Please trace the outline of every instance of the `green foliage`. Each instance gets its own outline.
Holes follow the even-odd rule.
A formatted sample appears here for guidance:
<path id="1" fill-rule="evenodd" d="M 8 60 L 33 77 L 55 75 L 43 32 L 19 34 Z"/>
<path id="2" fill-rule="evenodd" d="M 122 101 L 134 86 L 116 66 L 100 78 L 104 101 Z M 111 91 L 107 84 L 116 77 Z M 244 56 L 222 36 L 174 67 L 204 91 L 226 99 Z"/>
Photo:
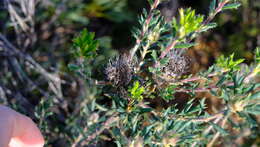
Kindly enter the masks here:
<path id="1" fill-rule="evenodd" d="M 37 118 L 39 123 L 38 125 L 43 132 L 44 132 L 44 136 L 46 140 L 49 140 L 50 138 L 49 134 L 50 126 L 48 122 L 49 121 L 45 121 L 54 115 L 54 112 L 52 110 L 54 103 L 51 99 L 46 100 L 42 99 L 35 109 L 35 113 L 34 113 L 36 118 Z"/>
<path id="2" fill-rule="evenodd" d="M 176 19 L 175 20 L 174 18 L 172 23 L 174 31 L 176 31 L 179 38 L 181 38 L 181 39 L 186 36 L 195 31 L 200 29 L 202 25 L 201 23 L 203 22 L 204 16 L 195 14 L 195 10 L 193 10 L 190 8 L 186 9 L 180 9 L 179 12 L 180 17 L 178 22 Z"/>
<path id="3" fill-rule="evenodd" d="M 231 55 L 227 58 L 226 59 L 223 55 L 218 58 L 217 63 L 218 66 L 223 68 L 225 70 L 239 70 L 240 66 L 239 68 L 239 64 L 240 64 L 245 60 L 243 59 L 234 60 L 234 54 Z"/>
<path id="4" fill-rule="evenodd" d="M 198 14 L 190 8 L 180 8 L 178 17 L 174 17 L 172 21 L 166 22 L 158 9 L 161 0 L 149 0 L 150 10 L 144 10 L 138 20 L 140 28 L 135 28 L 132 33 L 136 41 L 133 47 L 129 52 L 124 50 L 108 61 L 107 56 L 108 50 L 101 51 L 102 48 L 111 49 L 111 38 L 104 37 L 96 39 L 94 34 L 85 29 L 73 40 L 73 50 L 75 61 L 67 67 L 77 75 L 69 78 L 66 73 L 59 73 L 64 77 L 54 82 L 48 81 L 44 86 L 50 88 L 55 88 L 55 82 L 61 82 L 60 87 L 70 87 L 65 90 L 62 89 L 61 95 L 49 100 L 43 99 L 35 109 L 35 115 L 43 132 L 47 136 L 47 144 L 59 144 L 76 147 L 87 146 L 107 146 L 107 142 L 112 145 L 133 147 L 137 146 L 165 147 L 176 146 L 213 146 L 217 142 L 230 146 L 236 145 L 235 140 L 240 140 L 241 136 L 249 134 L 249 138 L 256 135 L 255 130 L 259 127 L 259 123 L 256 119 L 260 113 L 260 94 L 259 89 L 260 85 L 256 78 L 260 72 L 260 49 L 256 48 L 255 59 L 250 65 L 245 64 L 241 66 L 245 59 L 234 59 L 234 53 L 228 57 L 220 56 L 216 63 L 207 70 L 193 75 L 188 75 L 189 68 L 187 63 L 193 63 L 187 54 L 187 50 L 196 45 L 195 40 L 203 32 L 207 32 L 219 25 L 212 21 L 217 14 L 223 10 L 239 8 L 240 4 L 232 0 L 211 0 L 209 15 Z M 125 11 L 126 0 L 92 0 L 88 6 L 80 6 L 80 12 L 89 12 L 90 17 L 100 17 L 120 21 L 128 19 L 126 14 L 123 18 L 116 18 L 126 13 L 118 14 Z M 67 16 L 74 21 L 79 22 L 83 15 L 72 15 Z M 221 106 L 208 105 L 217 98 Z M 246 129 L 249 133 L 241 135 Z M 54 7 L 49 14 L 53 15 Z M 97 40 L 104 43 L 100 46 Z M 200 98 L 205 94 L 207 98 Z M 117 80 L 117 86 L 113 80 Z M 70 92 L 74 96 L 68 96 Z M 114 4 L 119 4 L 115 8 Z"/>
<path id="5" fill-rule="evenodd" d="M 98 41 L 93 39 L 95 37 L 94 33 L 89 33 L 87 29 L 84 29 L 80 34 L 80 35 L 73 40 L 73 43 L 74 47 L 78 50 L 75 53 L 76 56 L 78 57 L 91 58 L 95 57 L 97 48 L 98 46 Z"/>
<path id="6" fill-rule="evenodd" d="M 195 43 L 180 43 L 176 45 L 175 48 L 179 49 L 184 48 L 189 48 L 196 45 Z"/>
<path id="7" fill-rule="evenodd" d="M 165 101 L 169 101 L 173 99 L 174 98 L 175 90 L 177 86 L 175 85 L 169 85 L 171 86 L 167 86 L 165 89 L 161 89 L 160 91 L 160 95 Z"/>
<path id="8" fill-rule="evenodd" d="M 135 82 L 134 83 L 132 88 L 131 86 L 128 90 L 130 93 L 130 95 L 133 100 L 142 101 L 143 99 L 142 93 L 143 94 L 145 90 L 144 87 L 140 86 L 139 82 L 137 81 Z"/>
<path id="9" fill-rule="evenodd" d="M 241 4 L 237 2 L 235 3 L 233 3 L 225 5 L 222 9 L 222 10 L 235 9 L 236 9 L 241 6 Z"/>

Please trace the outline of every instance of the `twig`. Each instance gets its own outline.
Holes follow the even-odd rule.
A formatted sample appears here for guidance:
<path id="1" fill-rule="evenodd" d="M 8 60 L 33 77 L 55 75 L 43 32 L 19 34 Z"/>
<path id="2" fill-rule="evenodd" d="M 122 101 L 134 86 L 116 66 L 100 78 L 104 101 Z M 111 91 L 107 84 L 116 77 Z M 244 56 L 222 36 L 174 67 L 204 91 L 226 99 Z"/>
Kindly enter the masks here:
<path id="1" fill-rule="evenodd" d="M 208 147 L 212 147 L 217 139 L 219 138 L 220 134 L 220 132 L 217 132 L 214 136 L 213 138 L 207 146 Z M 228 118 L 228 114 L 227 117 L 226 115 L 222 122 L 221 127 L 224 128 Z"/>
<path id="2" fill-rule="evenodd" d="M 160 0 L 155 0 L 153 4 L 150 9 L 149 13 L 145 21 L 145 23 L 142 28 L 140 36 L 136 39 L 136 41 L 135 46 L 131 49 L 130 54 L 130 58 L 131 60 L 134 56 L 139 47 L 140 47 L 141 43 L 142 40 L 145 34 L 148 30 L 149 25 L 151 21 L 153 15 L 153 11 L 156 9 L 160 2 Z"/>
<path id="3" fill-rule="evenodd" d="M 207 92 L 211 90 L 219 88 L 216 86 L 209 86 L 211 87 L 203 88 L 197 88 L 192 90 L 188 89 L 178 88 L 174 91 L 178 92 L 182 92 L 187 93 L 194 92 L 198 93 L 203 92 Z"/>
<path id="4" fill-rule="evenodd" d="M 225 111 L 221 111 L 221 112 L 214 114 L 208 117 L 202 118 L 197 118 L 189 119 L 190 121 L 195 122 L 207 122 L 211 121 L 215 119 L 218 119 L 223 117 Z"/>
<path id="5" fill-rule="evenodd" d="M 72 143 L 72 147 L 77 147 L 77 146 L 79 143 L 84 137 L 83 133 L 82 135 L 81 133 L 75 140 L 73 144 Z M 83 130 L 83 132 L 87 132 L 88 128 L 86 126 Z"/>
<path id="6" fill-rule="evenodd" d="M 0 84 L 0 88 L 4 91 L 5 91 L 6 96 L 9 95 L 7 96 L 11 95 L 10 96 L 15 98 L 17 102 L 18 103 L 24 107 L 22 108 L 26 108 L 27 112 L 31 118 L 32 118 L 36 117 L 34 116 L 34 112 L 33 110 L 34 106 L 28 101 L 26 97 L 25 97 L 19 92 L 12 92 L 14 91 L 7 88 L 1 83 Z"/>
<path id="7" fill-rule="evenodd" d="M 206 25 L 212 21 L 212 20 L 221 10 L 225 5 L 225 4 L 229 2 L 229 0 L 226 0 L 220 3 L 219 4 L 214 13 L 207 18 L 203 23 L 202 21 L 202 25 Z M 160 57 L 160 59 L 163 59 L 167 54 L 168 52 L 169 54 L 170 50 L 172 50 L 177 43 L 178 42 L 176 38 L 172 40 L 172 41 L 161 54 Z M 201 30 L 197 30 L 193 33 L 197 33 Z M 192 40 L 187 41 L 189 42 Z"/>
<path id="8" fill-rule="evenodd" d="M 110 125 L 115 122 L 119 120 L 118 115 L 117 117 L 117 113 L 114 114 L 107 119 L 101 126 L 101 128 L 91 135 L 86 138 L 85 140 L 84 137 L 84 134 L 82 134 L 76 139 L 77 143 L 76 141 L 72 146 L 72 147 L 83 146 L 86 144 L 88 144 L 100 134 L 105 130 L 110 128 L 111 127 Z M 85 141 L 81 141 L 83 140 L 84 139 L 84 140 Z"/>
<path id="9" fill-rule="evenodd" d="M 180 118 L 177 116 L 175 116 L 175 115 L 168 119 L 182 120 L 185 121 L 200 122 L 207 122 L 211 121 L 215 119 L 222 118 L 222 117 L 226 111 L 226 110 L 222 111 L 221 111 L 217 113 L 213 114 L 212 115 L 207 117 L 191 118 Z M 138 105 L 144 108 L 151 108 L 151 107 L 143 103 L 141 103 Z M 152 111 L 151 112 L 152 114 L 156 116 L 161 116 L 160 112 Z"/>
<path id="10" fill-rule="evenodd" d="M 207 18 L 203 23 L 203 25 L 207 25 L 209 22 L 213 20 L 213 19 L 222 9 L 229 1 L 230 0 L 224 0 L 223 2 L 219 3 L 217 8 L 215 9 L 214 13 Z"/>
<path id="11" fill-rule="evenodd" d="M 45 77 L 48 81 L 51 88 L 54 93 L 60 98 L 62 97 L 61 85 L 61 81 L 57 74 L 51 74 L 48 72 L 39 64 L 29 55 L 22 52 L 14 47 L 0 32 L 0 41 L 2 41 L 8 49 L 7 52 L 11 52 L 10 53 L 18 56 L 29 62 L 32 66 L 29 66 Z"/>
<path id="12" fill-rule="evenodd" d="M 186 92 L 184 93 L 195 92 L 199 93 L 202 92 L 208 92 L 208 91 L 217 89 L 220 88 L 215 85 L 212 85 L 206 88 L 198 88 L 190 90 L 191 89 L 178 88 L 177 87 L 175 91 L 178 92 Z M 227 83 L 226 86 L 233 86 L 234 84 L 230 82 L 231 83 Z"/>
<path id="13" fill-rule="evenodd" d="M 28 0 L 16 1 L 6 0 L 7 7 L 10 17 L 10 18 L 15 29 L 17 42 L 18 43 L 20 48 L 24 50 L 30 45 L 33 45 L 34 43 L 37 39 L 34 28 L 35 24 L 34 20 L 35 6 L 36 5 L 35 0 Z"/>
<path id="14" fill-rule="evenodd" d="M 210 127 L 206 129 L 206 130 L 202 133 L 206 135 L 207 134 L 213 129 L 213 126 L 210 126 Z M 212 122 L 215 124 L 217 124 L 222 118 L 223 117 L 219 117 Z M 194 142 L 191 146 L 191 147 L 195 147 L 196 146 L 198 142 Z"/>
<path id="15" fill-rule="evenodd" d="M 194 122 L 199 122 L 206 123 L 216 119 L 222 118 L 225 112 L 226 111 L 222 111 L 217 113 L 211 115 L 211 116 L 204 117 L 192 118 L 180 118 L 177 116 L 178 117 L 174 116 L 170 118 L 172 119 L 187 121 L 190 121 L 196 123 Z"/>
<path id="16" fill-rule="evenodd" d="M 174 39 L 172 41 L 161 54 L 160 57 L 160 59 L 163 59 L 167 54 L 168 52 L 169 54 L 170 50 L 174 48 L 177 43 L 177 41 L 178 40 Z"/>
<path id="17" fill-rule="evenodd" d="M 195 77 L 187 78 L 179 81 L 176 83 L 181 84 L 182 84 L 186 83 L 200 80 L 206 77 L 195 76 L 197 77 Z M 221 73 L 222 73 L 222 74 L 226 72 L 227 71 L 221 71 L 223 72 L 217 73 L 213 73 L 208 75 L 206 78 L 211 78 L 216 76 L 220 74 Z"/>

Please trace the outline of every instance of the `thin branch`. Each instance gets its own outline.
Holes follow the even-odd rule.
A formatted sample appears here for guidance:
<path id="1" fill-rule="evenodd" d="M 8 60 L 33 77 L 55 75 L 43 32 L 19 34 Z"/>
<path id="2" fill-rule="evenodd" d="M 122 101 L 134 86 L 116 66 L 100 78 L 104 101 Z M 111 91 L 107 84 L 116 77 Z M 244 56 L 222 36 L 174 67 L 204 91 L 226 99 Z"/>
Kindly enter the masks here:
<path id="1" fill-rule="evenodd" d="M 181 118 L 175 115 L 171 116 L 169 119 L 181 120 L 185 121 L 200 122 L 208 122 L 214 120 L 218 118 L 222 118 L 224 114 L 227 111 L 225 110 L 224 110 L 206 117 L 190 118 Z M 152 114 L 156 116 L 161 116 L 161 113 L 156 111 L 151 111 Z M 144 108 L 151 108 L 151 107 L 143 103 L 141 103 L 138 105 Z"/>
<path id="2" fill-rule="evenodd" d="M 211 15 L 203 22 L 202 21 L 202 25 L 206 25 L 211 22 L 214 17 L 220 12 L 225 5 L 225 4 L 229 2 L 229 0 L 224 0 L 226 1 L 221 2 L 215 10 L 215 12 Z M 176 38 L 172 40 L 172 41 L 161 54 L 160 57 L 160 59 L 163 59 L 170 51 L 171 50 L 172 50 L 177 43 L 178 42 Z M 197 30 L 194 32 L 195 34 L 199 32 L 201 30 Z M 189 42 L 192 40 L 187 41 Z"/>
<path id="3" fill-rule="evenodd" d="M 225 111 L 223 111 L 212 115 L 208 117 L 200 118 L 196 118 L 190 119 L 190 121 L 195 122 L 209 122 L 213 120 L 218 119 L 223 117 Z"/>
<path id="4" fill-rule="evenodd" d="M 203 134 L 205 135 L 209 133 L 213 128 L 213 126 L 208 127 L 206 130 L 204 130 Z M 219 117 L 212 122 L 215 124 L 217 124 L 222 118 L 223 117 Z M 191 146 L 191 147 L 195 147 L 196 146 L 198 142 L 194 142 Z"/>
<path id="5" fill-rule="evenodd" d="M 219 88 L 216 86 L 210 86 L 206 88 L 198 88 L 190 90 L 191 89 L 178 88 L 174 91 L 178 92 L 182 92 L 187 93 L 194 92 L 198 93 L 203 92 L 207 92 L 211 90 Z"/>
<path id="6" fill-rule="evenodd" d="M 222 118 L 224 115 L 225 111 L 221 111 L 221 112 L 216 113 L 206 117 L 191 118 L 180 118 L 175 116 L 170 119 L 173 119 L 187 121 L 195 122 L 199 122 L 206 123 L 216 119 Z"/>
<path id="7" fill-rule="evenodd" d="M 213 147 L 214 144 L 219 137 L 220 136 L 220 132 L 217 132 L 214 136 L 212 140 L 211 140 L 207 146 L 208 147 Z M 224 128 L 226 123 L 228 119 L 228 115 L 226 116 L 225 117 L 222 122 L 221 125 L 222 128 Z"/>
<path id="8" fill-rule="evenodd" d="M 22 52 L 14 47 L 0 32 L 0 39 L 6 47 L 8 49 L 7 52 L 11 52 L 10 53 L 18 56 L 29 62 L 32 66 L 28 66 L 33 69 L 42 75 L 47 79 L 52 90 L 60 99 L 62 96 L 61 85 L 61 81 L 57 74 L 52 74 L 48 72 L 39 64 L 29 55 Z"/>
<path id="9" fill-rule="evenodd" d="M 215 9 L 214 13 L 207 18 L 203 23 L 203 25 L 206 25 L 211 22 L 214 18 L 222 9 L 230 0 L 224 0 L 223 2 L 219 3 L 217 8 Z"/>
<path id="10" fill-rule="evenodd" d="M 182 84 L 195 81 L 201 80 L 205 78 L 205 77 L 196 76 L 196 77 L 187 78 L 179 81 L 177 82 L 178 84 Z M 224 71 L 221 72 L 219 73 L 213 73 L 208 75 L 206 78 L 211 78 L 216 76 L 220 74 L 221 73 L 223 74 L 224 73 L 226 72 Z"/>
<path id="11" fill-rule="evenodd" d="M 160 0 L 155 0 L 152 6 L 151 7 L 148 15 L 142 28 L 140 36 L 136 39 L 136 41 L 135 46 L 131 49 L 130 54 L 130 56 L 131 60 L 134 56 L 136 52 L 140 46 L 143 38 L 144 38 L 144 36 L 148 30 L 149 25 L 153 16 L 153 11 L 156 9 L 160 2 Z"/>
<path id="12" fill-rule="evenodd" d="M 169 54 L 170 50 L 174 48 L 177 43 L 177 39 L 176 41 L 175 37 L 172 41 L 161 54 L 160 57 L 160 59 L 163 59 L 167 54 L 168 52 Z"/>
<path id="13" fill-rule="evenodd" d="M 114 114 L 107 119 L 102 125 L 101 123 L 101 128 L 91 135 L 89 136 L 85 139 L 84 138 L 84 134 L 82 134 L 76 139 L 77 143 L 76 141 L 72 146 L 72 147 L 83 146 L 90 143 L 93 140 L 105 130 L 110 128 L 113 123 L 118 121 L 119 119 L 118 115 L 117 117 L 118 114 L 116 113 Z"/>

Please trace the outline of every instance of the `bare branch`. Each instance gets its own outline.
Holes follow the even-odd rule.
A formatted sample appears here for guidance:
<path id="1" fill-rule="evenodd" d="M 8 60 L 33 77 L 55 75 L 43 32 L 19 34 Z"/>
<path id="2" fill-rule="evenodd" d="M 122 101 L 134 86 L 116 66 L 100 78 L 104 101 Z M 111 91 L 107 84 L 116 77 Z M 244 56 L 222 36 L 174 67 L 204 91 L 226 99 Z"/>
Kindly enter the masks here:
<path id="1" fill-rule="evenodd" d="M 62 97 L 61 84 L 61 80 L 57 74 L 52 74 L 48 72 L 39 64 L 29 55 L 22 52 L 14 47 L 0 32 L 0 42 L 2 42 L 6 47 L 8 53 L 16 55 L 25 60 L 29 62 L 32 66 L 28 66 L 46 78 L 50 86 L 50 87 L 55 94 L 60 98 Z"/>

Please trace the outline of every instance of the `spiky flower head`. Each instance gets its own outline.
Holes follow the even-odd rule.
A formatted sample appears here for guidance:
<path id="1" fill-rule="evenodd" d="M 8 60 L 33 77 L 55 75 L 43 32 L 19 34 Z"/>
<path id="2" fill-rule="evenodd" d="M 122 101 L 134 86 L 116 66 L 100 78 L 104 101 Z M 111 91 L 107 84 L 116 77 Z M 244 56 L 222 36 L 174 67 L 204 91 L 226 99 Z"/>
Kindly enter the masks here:
<path id="1" fill-rule="evenodd" d="M 177 50 L 173 50 L 167 55 L 169 59 L 168 65 L 167 63 L 166 66 L 163 67 L 164 75 L 164 76 L 169 77 L 176 77 L 180 76 L 189 72 L 190 66 L 190 59 L 181 52 Z"/>
<path id="2" fill-rule="evenodd" d="M 121 54 L 114 59 L 115 60 L 110 60 L 105 70 L 106 77 L 113 85 L 117 87 L 121 86 L 125 86 L 128 85 L 132 78 L 133 72 L 133 63 L 130 59 L 130 58 L 129 54 L 125 53 L 121 53 Z"/>

